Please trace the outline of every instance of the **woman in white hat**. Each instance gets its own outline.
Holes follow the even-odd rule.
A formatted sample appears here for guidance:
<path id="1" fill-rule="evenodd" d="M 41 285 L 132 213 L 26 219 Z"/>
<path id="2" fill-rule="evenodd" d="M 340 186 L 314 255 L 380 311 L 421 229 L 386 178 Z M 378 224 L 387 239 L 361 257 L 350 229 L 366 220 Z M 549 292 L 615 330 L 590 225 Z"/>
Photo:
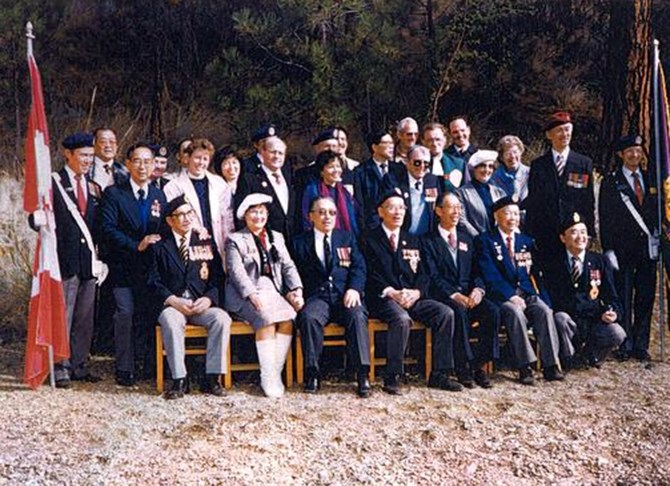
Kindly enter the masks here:
<path id="1" fill-rule="evenodd" d="M 261 373 L 261 386 L 266 396 L 277 398 L 283 395 L 284 391 L 281 375 L 291 345 L 293 321 L 297 311 L 303 308 L 302 283 L 295 265 L 290 256 L 281 233 L 266 229 L 268 206 L 272 201 L 272 197 L 265 194 L 253 193 L 246 196 L 238 208 L 236 216 L 245 222 L 245 228 L 230 235 L 225 244 L 225 265 L 227 276 L 225 287 L 226 309 L 254 326 L 257 351 Z"/>

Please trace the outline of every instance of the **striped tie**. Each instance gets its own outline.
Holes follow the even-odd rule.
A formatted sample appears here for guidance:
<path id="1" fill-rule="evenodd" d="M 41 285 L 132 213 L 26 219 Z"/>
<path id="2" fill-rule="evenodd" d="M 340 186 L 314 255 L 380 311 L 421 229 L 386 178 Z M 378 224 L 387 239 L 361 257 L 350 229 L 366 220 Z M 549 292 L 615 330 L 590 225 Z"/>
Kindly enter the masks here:
<path id="1" fill-rule="evenodd" d="M 187 240 L 186 236 L 182 236 L 180 239 L 179 249 L 179 253 L 181 258 L 184 263 L 184 265 L 187 265 L 189 260 L 188 249 Z"/>
<path id="2" fill-rule="evenodd" d="M 571 280 L 574 286 L 577 287 L 580 275 L 581 275 L 580 265 L 580 261 L 578 257 L 571 257 L 572 261 L 571 274 Z"/>
<path id="3" fill-rule="evenodd" d="M 559 177 L 562 177 L 565 167 L 566 162 L 563 156 L 559 154 L 556 158 L 556 166 L 557 172 Z"/>

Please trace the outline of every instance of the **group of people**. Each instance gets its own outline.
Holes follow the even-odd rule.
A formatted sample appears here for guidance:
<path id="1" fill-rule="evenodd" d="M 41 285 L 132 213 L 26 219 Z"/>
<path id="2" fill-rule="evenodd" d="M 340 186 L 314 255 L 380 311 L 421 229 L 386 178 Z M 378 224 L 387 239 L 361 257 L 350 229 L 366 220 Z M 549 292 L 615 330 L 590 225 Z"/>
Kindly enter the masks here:
<path id="1" fill-rule="evenodd" d="M 403 365 L 413 319 L 432 329 L 432 367 L 427 386 L 449 391 L 492 386 L 487 364 L 499 357 L 501 329 L 505 329 L 512 362 L 521 384 L 534 385 L 537 360 L 547 381 L 563 380 L 568 369 L 597 366 L 614 350 L 618 358 L 648 360 L 649 330 L 654 296 L 658 242 L 654 185 L 643 170 L 643 140 L 638 136 L 623 136 L 617 147 L 620 168 L 606 177 L 599 192 L 600 238 L 604 254 L 589 250 L 596 214 L 592 160 L 570 149 L 573 126 L 569 113 L 557 112 L 548 117 L 544 130 L 550 149 L 528 165 L 523 163 L 524 145 L 516 135 L 502 136 L 495 150 L 478 149 L 470 143 L 470 128 L 464 117 L 421 127 L 410 117 L 398 122 L 395 133 L 380 131 L 367 135 L 370 156 L 363 164 L 347 157 L 347 132 L 342 126 L 325 129 L 314 138 L 314 162 L 294 171 L 285 163 L 287 147 L 274 124 L 262 125 L 253 136 L 255 154 L 242 161 L 228 146 L 218 150 L 206 138 L 189 138 L 176 145 L 176 171 L 167 173 L 169 151 L 166 146 L 138 143 L 128 148 L 123 163 L 118 162 L 116 132 L 106 127 L 66 137 L 62 142 L 65 167 L 52 174 L 58 257 L 64 285 L 71 358 L 56 365 L 56 385 L 67 388 L 74 381 L 99 381 L 87 364 L 94 330 L 104 335 L 105 318 L 111 316 L 117 384 L 132 387 L 143 370 L 153 368 L 154 325 L 159 324 L 172 378 L 166 399 L 180 398 L 189 388 L 184 339 L 186 323 L 206 327 L 208 336 L 203 392 L 222 396 L 221 377 L 225 372 L 232 320 L 244 320 L 254 327 L 261 388 L 267 397 L 279 397 L 285 392 L 281 374 L 297 327 L 302 339 L 307 393 L 317 393 L 321 386 L 320 362 L 327 323 L 343 325 L 360 397 L 370 396 L 370 346 L 367 329 L 369 316 L 388 323 L 384 393 L 402 394 Z M 41 210 L 30 217 L 32 227 L 50 223 Z M 528 335 L 531 329 L 539 347 L 538 357 Z"/>

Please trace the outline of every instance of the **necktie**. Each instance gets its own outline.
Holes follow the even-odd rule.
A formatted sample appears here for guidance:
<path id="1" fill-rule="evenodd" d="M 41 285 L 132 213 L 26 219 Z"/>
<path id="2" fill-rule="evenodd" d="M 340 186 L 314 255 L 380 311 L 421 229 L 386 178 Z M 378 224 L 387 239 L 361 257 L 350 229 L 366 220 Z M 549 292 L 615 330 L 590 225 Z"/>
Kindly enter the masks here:
<path id="1" fill-rule="evenodd" d="M 81 174 L 75 175 L 77 187 L 77 192 L 76 196 L 77 200 L 77 204 L 79 211 L 82 216 L 85 216 L 87 203 L 86 198 L 86 192 L 83 183 L 83 178 Z"/>
<path id="2" fill-rule="evenodd" d="M 106 174 L 108 174 L 108 175 L 112 173 L 112 165 L 110 164 L 102 166 L 104 169 Z"/>
<path id="3" fill-rule="evenodd" d="M 188 248 L 186 236 L 182 236 L 180 239 L 179 249 L 179 253 L 183 262 L 185 266 L 188 264 L 189 259 L 188 252 Z"/>
<path id="4" fill-rule="evenodd" d="M 138 202 L 139 200 L 142 204 L 144 201 L 145 197 L 145 193 L 144 189 L 140 188 L 138 191 Z"/>
<path id="5" fill-rule="evenodd" d="M 512 262 L 513 263 L 515 262 L 514 258 L 515 254 L 512 242 L 512 240 L 511 236 L 507 236 L 506 239 L 506 243 L 509 256 Z"/>
<path id="6" fill-rule="evenodd" d="M 421 188 L 421 181 L 416 181 L 414 185 L 416 190 L 419 191 Z"/>
<path id="7" fill-rule="evenodd" d="M 574 286 L 576 287 L 581 273 L 580 265 L 580 261 L 578 257 L 572 256 L 574 257 L 571 257 L 572 262 L 571 271 L 571 280 Z"/>
<path id="8" fill-rule="evenodd" d="M 146 229 L 148 220 L 147 207 L 147 201 L 145 198 L 145 194 L 146 194 L 144 189 L 138 189 L 138 197 L 137 202 L 141 220 L 144 228 Z"/>
<path id="9" fill-rule="evenodd" d="M 380 165 L 380 168 L 382 176 L 386 175 L 388 170 L 388 164 L 385 162 Z"/>
<path id="10" fill-rule="evenodd" d="M 391 233 L 389 237 L 389 241 L 391 248 L 393 252 L 396 252 L 397 248 L 396 236 L 395 233 Z"/>
<path id="11" fill-rule="evenodd" d="M 273 176 L 277 185 L 281 185 L 282 181 L 281 176 L 279 173 L 280 172 L 272 172 L 272 176 Z"/>
<path id="12" fill-rule="evenodd" d="M 559 177 L 562 177 L 565 167 L 565 161 L 562 155 L 559 154 L 556 158 L 556 163 L 555 161 L 557 172 Z"/>
<path id="13" fill-rule="evenodd" d="M 453 233 L 450 232 L 448 235 L 448 244 L 450 248 L 452 251 L 456 249 L 456 239 Z"/>
<path id="14" fill-rule="evenodd" d="M 271 274 L 271 269 L 269 261 L 268 252 L 267 233 L 264 228 L 259 235 L 259 238 L 264 251 L 261 259 L 263 268 L 262 271 L 263 275 L 270 276 Z"/>
<path id="15" fill-rule="evenodd" d="M 644 203 L 643 202 L 644 195 L 640 179 L 639 171 L 638 173 L 637 171 L 632 173 L 632 175 L 634 182 L 634 189 L 637 200 L 640 206 Z"/>
<path id="16" fill-rule="evenodd" d="M 330 243 L 329 242 L 328 235 L 324 235 L 324 251 L 325 267 L 329 274 L 332 268 L 332 259 Z"/>

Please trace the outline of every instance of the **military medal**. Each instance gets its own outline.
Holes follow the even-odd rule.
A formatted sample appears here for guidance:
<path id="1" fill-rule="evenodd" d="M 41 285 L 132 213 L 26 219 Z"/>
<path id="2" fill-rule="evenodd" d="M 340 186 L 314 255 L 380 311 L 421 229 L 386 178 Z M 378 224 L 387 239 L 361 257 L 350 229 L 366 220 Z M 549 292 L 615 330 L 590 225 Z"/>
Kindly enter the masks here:
<path id="1" fill-rule="evenodd" d="M 339 261 L 339 265 L 343 267 L 349 267 L 351 264 L 351 247 L 340 247 L 336 248 L 337 254 Z"/>
<path id="2" fill-rule="evenodd" d="M 417 273 L 420 260 L 420 255 L 419 250 L 415 249 L 402 249 L 402 255 L 403 259 L 408 261 L 410 267 L 414 273 Z"/>
<path id="3" fill-rule="evenodd" d="M 500 245 L 496 242 L 494 242 L 494 249 L 496 250 L 497 256 L 496 254 L 496 258 L 498 261 L 502 261 L 503 259 L 502 250 Z"/>
<path id="4" fill-rule="evenodd" d="M 200 272 L 199 272 L 201 280 L 207 280 L 209 276 L 209 270 L 208 265 L 207 263 L 203 261 L 201 265 Z"/>
<path id="5" fill-rule="evenodd" d="M 427 188 L 426 187 L 424 195 L 426 203 L 431 203 L 436 202 L 438 194 L 436 188 Z"/>
<path id="6" fill-rule="evenodd" d="M 601 275 L 599 269 L 591 269 L 590 272 L 590 282 L 591 288 L 589 292 L 589 296 L 591 300 L 596 300 L 599 295 L 599 287 L 601 284 Z"/>
<path id="7" fill-rule="evenodd" d="M 151 213 L 152 217 L 156 218 L 160 218 L 161 214 L 161 206 L 159 201 L 155 199 L 152 203 L 151 208 Z"/>
<path id="8" fill-rule="evenodd" d="M 591 300 L 595 300 L 598 298 L 599 294 L 599 290 L 597 286 L 592 284 L 592 286 L 589 292 L 589 296 Z"/>

